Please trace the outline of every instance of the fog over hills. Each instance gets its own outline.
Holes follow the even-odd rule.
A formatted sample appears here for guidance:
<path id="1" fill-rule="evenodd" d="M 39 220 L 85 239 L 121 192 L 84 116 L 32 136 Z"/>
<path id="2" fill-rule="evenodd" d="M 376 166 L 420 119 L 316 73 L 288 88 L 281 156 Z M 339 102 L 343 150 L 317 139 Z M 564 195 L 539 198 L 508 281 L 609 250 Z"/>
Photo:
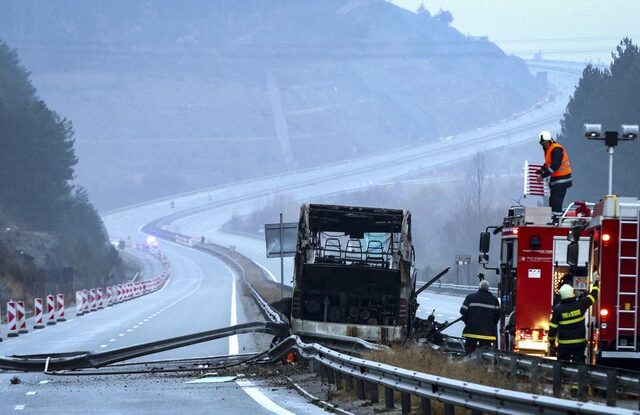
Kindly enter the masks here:
<path id="1" fill-rule="evenodd" d="M 420 143 L 499 120 L 535 104 L 546 95 L 546 83 L 532 76 L 520 59 L 506 55 L 486 39 L 465 36 L 449 26 L 446 19 L 426 12 L 415 14 L 381 0 L 262 1 L 258 0 L 180 1 L 100 1 L 65 0 L 53 2 L 31 1 L 0 1 L 0 37 L 17 50 L 42 98 L 55 110 L 72 121 L 76 130 L 79 182 L 86 186 L 97 206 L 106 209 L 151 198 L 245 178 L 351 158 L 407 144 Z"/>

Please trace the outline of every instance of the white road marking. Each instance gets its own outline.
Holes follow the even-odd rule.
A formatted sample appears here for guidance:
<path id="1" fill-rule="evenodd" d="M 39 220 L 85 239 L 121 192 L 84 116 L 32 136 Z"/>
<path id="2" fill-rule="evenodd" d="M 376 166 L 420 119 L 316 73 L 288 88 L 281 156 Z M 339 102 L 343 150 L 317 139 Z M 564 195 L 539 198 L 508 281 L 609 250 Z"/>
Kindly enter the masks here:
<path id="1" fill-rule="evenodd" d="M 124 333 L 120 333 L 121 334 L 117 335 L 121 337 L 125 335 Z"/>
<path id="2" fill-rule="evenodd" d="M 132 329 L 128 329 L 125 331 L 129 332 L 132 332 Z"/>
<path id="3" fill-rule="evenodd" d="M 41 385 L 49 383 L 49 380 L 43 380 L 38 383 L 41 384 Z"/>
<path id="4" fill-rule="evenodd" d="M 30 391 L 25 394 L 28 396 L 32 396 L 37 394 L 37 391 Z"/>
<path id="5" fill-rule="evenodd" d="M 231 273 L 232 277 L 231 302 L 230 319 L 230 325 L 232 326 L 237 325 L 237 316 L 236 293 L 236 284 L 235 275 Z M 237 335 L 229 336 L 229 354 L 234 355 L 239 353 L 239 344 Z"/>
<path id="6" fill-rule="evenodd" d="M 293 415 L 295 414 L 281 407 L 270 399 L 265 395 L 256 387 L 248 380 L 239 380 L 235 382 L 250 396 L 250 397 L 264 408 L 276 414 L 281 415 Z"/>
<path id="7" fill-rule="evenodd" d="M 114 338 L 113 338 L 109 340 L 109 342 L 113 342 L 117 340 Z"/>
<path id="8" fill-rule="evenodd" d="M 106 344 L 104 344 L 99 347 L 104 348 L 105 348 L 109 345 Z"/>
<path id="9" fill-rule="evenodd" d="M 14 410 L 24 410 L 26 405 L 16 405 L 14 408 Z"/>

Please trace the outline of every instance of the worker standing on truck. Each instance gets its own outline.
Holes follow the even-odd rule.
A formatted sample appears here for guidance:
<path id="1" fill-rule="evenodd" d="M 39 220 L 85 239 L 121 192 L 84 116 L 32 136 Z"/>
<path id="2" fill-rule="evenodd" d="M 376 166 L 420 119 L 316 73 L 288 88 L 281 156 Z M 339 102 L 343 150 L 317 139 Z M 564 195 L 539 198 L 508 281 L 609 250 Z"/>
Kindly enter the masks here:
<path id="1" fill-rule="evenodd" d="M 460 310 L 465 327 L 462 335 L 465 339 L 465 349 L 467 354 L 472 353 L 478 345 L 481 347 L 493 347 L 496 340 L 496 327 L 500 317 L 500 307 L 498 299 L 489 291 L 490 286 L 488 281 L 482 280 L 479 284 L 479 290 L 475 293 L 471 294 L 466 297 Z"/>
<path id="2" fill-rule="evenodd" d="M 599 280 L 595 279 L 591 292 L 586 296 L 577 299 L 575 295 L 574 288 L 568 284 L 561 285 L 560 292 L 561 301 L 553 307 L 551 320 L 549 323 L 549 333 L 548 337 L 552 354 L 556 354 L 558 359 L 567 361 L 584 363 L 586 359 L 585 352 L 587 342 L 586 338 L 585 317 L 586 312 L 595 302 L 597 298 L 599 290 Z M 556 339 L 558 345 L 556 349 Z"/>
<path id="3" fill-rule="evenodd" d="M 549 204 L 552 210 L 552 219 L 555 224 L 563 213 L 563 202 L 568 188 L 572 186 L 572 182 L 571 175 L 572 171 L 570 161 L 567 152 L 564 147 L 555 141 L 552 137 L 550 131 L 542 131 L 539 136 L 539 142 L 543 147 L 545 154 L 545 162 L 542 168 L 538 171 L 539 175 L 539 181 L 546 177 L 550 177 L 549 188 L 550 186 L 550 193 Z"/>

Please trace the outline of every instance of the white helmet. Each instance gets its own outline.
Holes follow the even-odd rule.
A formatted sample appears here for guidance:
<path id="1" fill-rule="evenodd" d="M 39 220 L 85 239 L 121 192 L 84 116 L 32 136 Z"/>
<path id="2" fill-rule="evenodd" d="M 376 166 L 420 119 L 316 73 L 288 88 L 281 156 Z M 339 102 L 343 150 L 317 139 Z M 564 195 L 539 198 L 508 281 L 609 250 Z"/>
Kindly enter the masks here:
<path id="1" fill-rule="evenodd" d="M 550 132 L 546 130 L 543 130 L 539 135 L 539 140 L 540 142 L 547 141 L 553 141 L 552 136 Z"/>
<path id="2" fill-rule="evenodd" d="M 574 288 L 571 285 L 565 284 L 561 286 L 560 291 L 559 289 L 561 299 L 565 299 L 574 298 L 575 296 Z"/>

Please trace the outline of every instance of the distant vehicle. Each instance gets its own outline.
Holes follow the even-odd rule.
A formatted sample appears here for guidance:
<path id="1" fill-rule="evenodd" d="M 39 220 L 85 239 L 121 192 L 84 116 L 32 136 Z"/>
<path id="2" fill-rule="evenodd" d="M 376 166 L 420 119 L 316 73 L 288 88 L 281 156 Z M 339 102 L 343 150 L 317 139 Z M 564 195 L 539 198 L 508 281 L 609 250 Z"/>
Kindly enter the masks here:
<path id="1" fill-rule="evenodd" d="M 153 236 L 147 236 L 147 237 L 144 242 L 143 245 L 145 248 L 156 248 L 158 247 L 158 243 L 157 239 Z"/>
<path id="2" fill-rule="evenodd" d="M 415 298 L 416 271 L 414 266 L 415 256 L 411 235 L 411 213 L 405 210 L 312 204 L 303 204 L 301 210 L 294 273 L 293 297 L 291 303 L 291 326 L 294 333 L 304 337 L 335 337 L 348 336 L 376 342 L 403 341 L 411 332 L 417 305 Z"/>

